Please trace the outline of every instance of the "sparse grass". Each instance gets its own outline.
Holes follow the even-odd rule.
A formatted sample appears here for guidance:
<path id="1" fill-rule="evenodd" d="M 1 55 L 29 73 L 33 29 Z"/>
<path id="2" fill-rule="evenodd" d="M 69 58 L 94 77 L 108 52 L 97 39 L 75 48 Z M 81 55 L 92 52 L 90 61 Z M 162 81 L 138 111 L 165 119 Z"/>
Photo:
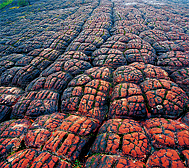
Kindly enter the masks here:
<path id="1" fill-rule="evenodd" d="M 3 0 L 3 1 L 0 5 L 0 9 L 4 8 L 5 7 L 13 2 L 13 0 Z"/>
<path id="2" fill-rule="evenodd" d="M 82 167 L 82 163 L 78 160 L 76 160 L 74 164 L 74 168 L 81 168 Z"/>

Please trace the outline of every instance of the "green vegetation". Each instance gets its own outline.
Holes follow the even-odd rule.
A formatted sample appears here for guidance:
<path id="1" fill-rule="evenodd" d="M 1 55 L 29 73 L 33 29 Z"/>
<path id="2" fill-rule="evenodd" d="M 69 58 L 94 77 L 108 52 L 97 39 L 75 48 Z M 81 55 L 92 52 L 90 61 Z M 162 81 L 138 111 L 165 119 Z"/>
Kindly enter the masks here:
<path id="1" fill-rule="evenodd" d="M 18 0 L 18 6 L 22 7 L 26 6 L 30 4 L 29 1 L 30 0 Z"/>
<path id="2" fill-rule="evenodd" d="M 17 0 L 17 3 L 19 7 L 13 7 L 9 9 L 13 9 L 26 6 L 29 5 L 30 5 L 30 4 L 29 0 Z M 13 0 L 4 0 L 2 1 L 4 2 L 0 3 L 0 9 L 2 9 L 13 2 Z"/>
<path id="3" fill-rule="evenodd" d="M 0 5 L 0 9 L 1 9 L 10 4 L 14 1 L 12 0 L 3 0 L 3 1 Z"/>

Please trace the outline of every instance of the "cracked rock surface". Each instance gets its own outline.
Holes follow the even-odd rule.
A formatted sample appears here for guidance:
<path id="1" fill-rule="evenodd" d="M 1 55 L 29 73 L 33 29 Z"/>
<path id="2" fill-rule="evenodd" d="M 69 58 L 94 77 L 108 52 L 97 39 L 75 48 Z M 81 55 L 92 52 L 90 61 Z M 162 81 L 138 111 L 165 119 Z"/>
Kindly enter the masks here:
<path id="1" fill-rule="evenodd" d="M 149 168 L 153 167 L 170 168 L 185 168 L 189 166 L 189 26 L 188 3 L 184 0 L 165 0 L 144 1 L 136 0 L 62 0 L 30 0 L 30 4 L 22 7 L 15 1 L 0 10 L 0 168 L 7 168 L 19 167 L 24 168 L 72 168 L 76 167 L 95 168 Z"/>

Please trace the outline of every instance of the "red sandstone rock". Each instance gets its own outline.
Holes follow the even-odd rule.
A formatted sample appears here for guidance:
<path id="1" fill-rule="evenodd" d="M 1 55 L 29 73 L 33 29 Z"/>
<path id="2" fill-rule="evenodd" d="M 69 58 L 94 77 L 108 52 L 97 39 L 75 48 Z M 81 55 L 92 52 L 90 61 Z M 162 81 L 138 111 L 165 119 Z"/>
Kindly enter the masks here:
<path id="1" fill-rule="evenodd" d="M 160 150 L 155 152 L 149 157 L 147 162 L 146 165 L 147 168 L 156 167 L 168 168 L 172 168 L 177 167 L 184 168 L 184 165 L 180 159 L 179 155 L 178 154 L 175 150 L 169 149 L 162 149 Z"/>
<path id="2" fill-rule="evenodd" d="M 165 148 L 169 147 L 175 149 L 184 149 L 189 147 L 189 140 L 188 142 L 189 136 L 189 127 L 181 123 L 170 119 L 158 118 L 153 118 L 155 119 L 150 119 L 145 122 L 144 125 L 145 126 L 147 130 L 147 134 L 148 134 L 152 143 L 155 148 Z"/>

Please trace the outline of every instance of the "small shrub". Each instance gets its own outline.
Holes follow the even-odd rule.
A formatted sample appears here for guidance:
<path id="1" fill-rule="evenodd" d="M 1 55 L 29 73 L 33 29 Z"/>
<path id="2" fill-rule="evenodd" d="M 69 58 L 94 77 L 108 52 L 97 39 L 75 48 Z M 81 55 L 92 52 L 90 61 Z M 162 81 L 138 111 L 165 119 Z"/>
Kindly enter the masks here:
<path id="1" fill-rule="evenodd" d="M 18 4 L 21 8 L 22 7 L 26 6 L 30 4 L 29 1 L 30 0 L 18 0 Z"/>

